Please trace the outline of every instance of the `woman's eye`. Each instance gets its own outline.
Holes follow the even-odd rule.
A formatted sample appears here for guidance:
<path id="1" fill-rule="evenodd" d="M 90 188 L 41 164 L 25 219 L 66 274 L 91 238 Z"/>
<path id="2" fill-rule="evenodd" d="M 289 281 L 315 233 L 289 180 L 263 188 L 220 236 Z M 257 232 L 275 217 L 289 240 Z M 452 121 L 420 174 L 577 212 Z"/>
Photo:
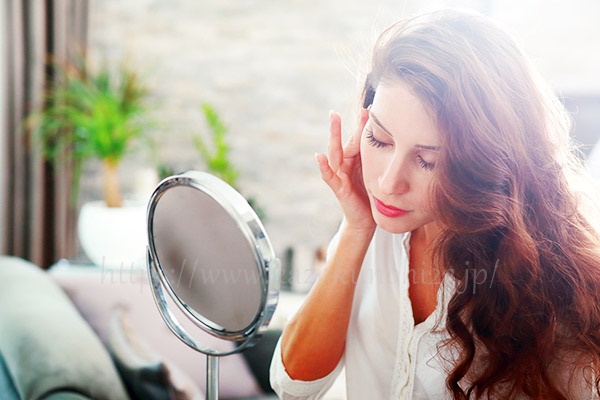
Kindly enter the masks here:
<path id="1" fill-rule="evenodd" d="M 428 162 L 424 160 L 421 156 L 417 156 L 417 161 L 419 165 L 421 168 L 426 170 L 429 171 L 433 170 L 435 167 L 435 163 L 433 162 Z"/>
<path id="2" fill-rule="evenodd" d="M 376 148 L 383 148 L 389 146 L 389 144 L 381 141 L 375 138 L 375 137 L 372 130 L 366 130 L 366 136 L 365 136 L 367 140 L 370 145 Z"/>

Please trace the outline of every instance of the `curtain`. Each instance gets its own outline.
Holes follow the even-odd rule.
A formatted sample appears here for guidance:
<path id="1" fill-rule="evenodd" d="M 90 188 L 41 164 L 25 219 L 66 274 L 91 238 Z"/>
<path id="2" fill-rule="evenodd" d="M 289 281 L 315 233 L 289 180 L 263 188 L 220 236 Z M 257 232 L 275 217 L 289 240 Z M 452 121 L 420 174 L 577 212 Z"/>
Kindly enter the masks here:
<path id="1" fill-rule="evenodd" d="M 4 119 L 1 132 L 2 165 L 2 202 L 0 206 L 2 214 L 2 253 L 22 257 L 46 268 L 60 259 L 73 257 L 76 250 L 76 205 L 70 202 L 70 160 L 53 163 L 45 161 L 40 150 L 30 138 L 27 125 L 22 123 L 26 116 L 42 108 L 44 101 L 44 89 L 53 78 L 52 69 L 47 67 L 51 56 L 57 63 L 83 56 L 87 39 L 88 0 L 3 0 L 0 7 L 4 7 L 0 24 L 3 43 L 2 65 L 4 88 L 2 103 Z"/>

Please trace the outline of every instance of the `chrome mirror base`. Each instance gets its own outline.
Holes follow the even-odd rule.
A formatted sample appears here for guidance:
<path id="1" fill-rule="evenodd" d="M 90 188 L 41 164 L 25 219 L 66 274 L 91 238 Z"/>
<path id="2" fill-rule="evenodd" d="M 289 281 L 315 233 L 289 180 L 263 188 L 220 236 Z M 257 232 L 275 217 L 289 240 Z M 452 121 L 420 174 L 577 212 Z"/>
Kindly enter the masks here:
<path id="1" fill-rule="evenodd" d="M 243 197 L 223 181 L 207 173 L 192 171 L 187 173 L 166 178 L 155 189 L 148 206 L 148 234 L 147 265 L 151 288 L 156 305 L 167 326 L 180 340 L 193 349 L 207 355 L 206 399 L 218 399 L 218 381 L 219 357 L 236 353 L 253 346 L 267 329 L 278 302 L 281 269 L 261 222 Z M 188 320 L 203 331 L 223 341 L 235 342 L 236 346 L 224 350 L 208 346 L 190 334 L 169 307 L 167 296 Z"/>

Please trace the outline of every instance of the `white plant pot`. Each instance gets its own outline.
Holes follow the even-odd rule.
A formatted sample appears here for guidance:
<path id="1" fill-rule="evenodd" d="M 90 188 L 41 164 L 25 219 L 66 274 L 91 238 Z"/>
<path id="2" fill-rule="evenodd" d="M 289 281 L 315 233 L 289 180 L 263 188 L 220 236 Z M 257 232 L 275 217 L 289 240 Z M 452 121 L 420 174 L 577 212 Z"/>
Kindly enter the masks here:
<path id="1" fill-rule="evenodd" d="M 147 240 L 146 204 L 126 201 L 124 207 L 107 207 L 103 201 L 95 201 L 84 204 L 80 212 L 78 223 L 78 233 L 81 245 L 86 254 L 94 264 L 101 267 L 126 269 L 137 268 L 145 268 L 145 259 Z"/>

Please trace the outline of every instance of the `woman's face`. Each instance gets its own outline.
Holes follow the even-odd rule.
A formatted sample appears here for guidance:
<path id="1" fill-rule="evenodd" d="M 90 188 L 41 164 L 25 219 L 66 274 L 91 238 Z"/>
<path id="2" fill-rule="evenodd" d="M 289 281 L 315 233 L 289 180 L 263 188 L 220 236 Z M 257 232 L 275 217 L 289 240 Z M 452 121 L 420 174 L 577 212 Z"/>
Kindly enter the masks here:
<path id="1" fill-rule="evenodd" d="M 374 219 L 378 226 L 391 233 L 401 233 L 416 230 L 433 221 L 430 210 L 430 188 L 439 151 L 440 136 L 433 121 L 420 101 L 401 83 L 379 84 L 370 111 L 369 119 L 362 134 L 360 147 L 364 182 L 368 195 Z"/>

